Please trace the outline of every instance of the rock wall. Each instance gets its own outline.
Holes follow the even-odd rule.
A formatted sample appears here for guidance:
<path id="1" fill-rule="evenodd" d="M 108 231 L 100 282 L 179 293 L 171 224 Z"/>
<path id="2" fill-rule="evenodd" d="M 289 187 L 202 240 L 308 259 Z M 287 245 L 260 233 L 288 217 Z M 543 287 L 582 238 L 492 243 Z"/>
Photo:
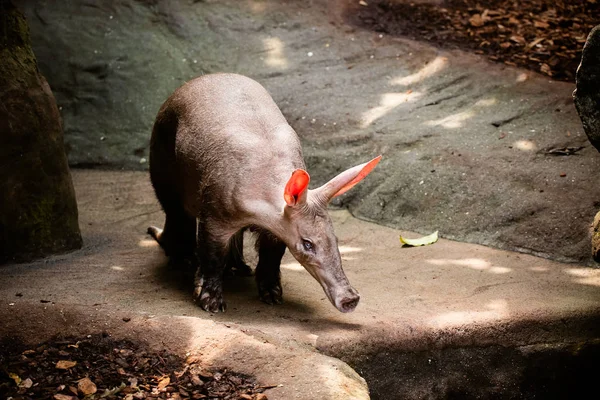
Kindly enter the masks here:
<path id="1" fill-rule="evenodd" d="M 32 25 L 32 39 L 41 70 L 48 78 L 61 108 L 70 165 L 80 167 L 146 169 L 151 128 L 160 105 L 178 86 L 195 76 L 227 67 L 231 54 L 223 44 L 224 38 L 208 26 L 208 16 L 189 13 L 196 8 L 186 2 L 109 0 L 100 2 L 83 0 L 67 2 L 25 1 L 22 6 Z"/>
<path id="2" fill-rule="evenodd" d="M 194 76 L 215 72 L 237 72 L 254 78 L 267 88 L 302 141 L 313 188 L 345 169 L 383 153 L 382 163 L 359 186 L 335 200 L 334 205 L 348 208 L 357 217 L 424 234 L 439 230 L 442 237 L 522 251 L 565 261 L 590 261 L 589 221 L 598 209 L 600 187 L 593 186 L 600 166 L 600 154 L 589 145 L 572 101 L 573 85 L 500 64 L 491 64 L 476 55 L 455 51 L 443 51 L 426 44 L 357 28 L 344 15 L 344 1 L 281 2 L 273 0 L 243 2 L 232 0 L 179 1 L 155 0 L 75 0 L 71 1 L 21 0 L 31 25 L 33 45 L 42 70 L 52 87 L 63 115 L 68 156 L 71 166 L 146 170 L 151 127 L 161 103 L 181 84 Z"/>
<path id="3" fill-rule="evenodd" d="M 0 263 L 8 261 L 23 261 L 53 253 L 81 247 L 82 241 L 78 224 L 78 215 L 74 190 L 64 150 L 63 137 L 59 111 L 49 86 L 38 70 L 36 60 L 31 48 L 27 23 L 23 15 L 8 1 L 1 0 L 0 5 Z"/>
<path id="4" fill-rule="evenodd" d="M 595 148 L 600 151 L 600 24 L 590 32 L 583 50 L 581 62 L 577 71 L 576 80 L 576 89 L 573 94 L 575 104 L 583 125 L 585 131 L 590 141 Z"/>
<path id="5" fill-rule="evenodd" d="M 589 140 L 596 149 L 600 152 L 600 24 L 590 32 L 583 50 L 582 59 L 577 71 L 576 80 L 576 89 L 573 94 L 575 105 L 582 122 L 584 130 Z M 595 217 L 592 228 L 592 257 L 596 262 L 600 262 L 600 211 Z"/>

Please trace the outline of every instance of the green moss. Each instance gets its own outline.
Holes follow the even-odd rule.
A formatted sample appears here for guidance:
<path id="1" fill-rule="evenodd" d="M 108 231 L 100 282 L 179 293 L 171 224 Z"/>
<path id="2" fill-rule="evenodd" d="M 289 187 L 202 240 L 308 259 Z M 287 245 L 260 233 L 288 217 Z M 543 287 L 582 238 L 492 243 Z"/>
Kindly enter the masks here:
<path id="1" fill-rule="evenodd" d="M 24 216 L 29 223 L 29 230 L 34 237 L 32 242 L 41 243 L 43 247 L 49 246 L 53 242 L 52 227 L 52 222 L 54 219 L 54 211 L 55 200 L 53 197 L 54 193 L 45 192 L 42 197 L 31 203 L 31 207 L 25 210 L 24 211 Z"/>
<path id="2" fill-rule="evenodd" d="M 0 105 L 0 122 L 5 130 L 0 138 L 0 157 L 5 164 L 11 166 L 0 171 L 0 226 L 0 263 L 7 261 L 24 261 L 53 253 L 81 247 L 81 238 L 78 227 L 76 203 L 62 143 L 62 132 L 54 99 L 45 86 L 29 41 L 29 32 L 25 18 L 14 6 L 4 0 L 0 0 L 0 90 Z"/>
<path id="3" fill-rule="evenodd" d="M 5 60 L 0 66 L 0 83 L 8 83 L 15 80 L 22 81 L 24 76 L 35 79 L 37 76 L 37 63 L 30 45 L 29 30 L 25 17 L 15 8 L 10 6 L 9 3 L 0 0 L 0 59 Z"/>

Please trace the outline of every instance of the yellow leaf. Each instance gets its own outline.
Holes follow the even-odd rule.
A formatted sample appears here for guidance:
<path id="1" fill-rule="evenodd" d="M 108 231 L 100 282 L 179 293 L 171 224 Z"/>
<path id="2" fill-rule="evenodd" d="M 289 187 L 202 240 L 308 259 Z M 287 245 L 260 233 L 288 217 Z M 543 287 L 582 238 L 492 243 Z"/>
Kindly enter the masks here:
<path id="1" fill-rule="evenodd" d="M 431 244 L 435 243 L 438 239 L 438 231 L 435 231 L 435 232 L 429 235 L 420 238 L 412 239 L 405 238 L 401 236 L 400 237 L 400 241 L 403 245 L 408 246 L 422 246 Z"/>
<path id="2" fill-rule="evenodd" d="M 21 383 L 21 379 L 17 374 L 13 373 L 9 373 L 9 377 L 15 381 L 16 385 L 19 385 Z"/>

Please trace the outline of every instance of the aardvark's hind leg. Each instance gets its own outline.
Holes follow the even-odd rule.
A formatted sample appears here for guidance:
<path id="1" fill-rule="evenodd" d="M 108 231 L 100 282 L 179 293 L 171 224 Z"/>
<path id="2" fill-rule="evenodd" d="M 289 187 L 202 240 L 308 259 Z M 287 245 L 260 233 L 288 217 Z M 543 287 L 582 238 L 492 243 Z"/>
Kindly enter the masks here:
<path id="1" fill-rule="evenodd" d="M 163 230 L 154 226 L 148 227 L 148 232 L 161 246 L 164 250 L 166 255 L 172 258 L 183 260 L 186 259 L 191 259 L 194 255 L 196 244 L 196 219 L 187 215 L 183 209 L 175 209 L 171 208 L 166 214 L 165 226 Z"/>
<path id="2" fill-rule="evenodd" d="M 212 224 L 199 222 L 198 227 L 198 240 L 197 253 L 199 264 L 196 274 L 195 282 L 194 297 L 195 301 L 206 311 L 215 313 L 220 311 L 223 312 L 226 310 L 226 304 L 223 298 L 223 276 L 226 264 L 226 260 L 228 241 L 222 240 L 208 228 Z"/>
<path id="3" fill-rule="evenodd" d="M 243 237 L 245 229 L 242 229 L 235 234 L 229 241 L 226 263 L 226 271 L 231 271 L 232 274 L 238 276 L 252 276 L 252 270 L 245 262 L 243 254 Z"/>

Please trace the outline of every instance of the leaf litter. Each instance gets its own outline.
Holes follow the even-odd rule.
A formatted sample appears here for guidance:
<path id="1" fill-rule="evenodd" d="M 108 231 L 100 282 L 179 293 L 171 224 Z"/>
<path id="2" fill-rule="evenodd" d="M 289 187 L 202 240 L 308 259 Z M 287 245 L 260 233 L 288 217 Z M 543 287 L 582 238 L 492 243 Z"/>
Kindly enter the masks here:
<path id="1" fill-rule="evenodd" d="M 123 399 L 127 400 L 150 399 L 172 399 L 267 400 L 264 390 L 275 386 L 261 386 L 252 377 L 224 370 L 207 370 L 200 365 L 201 359 L 196 356 L 185 359 L 166 351 L 151 351 L 143 344 L 130 341 L 116 341 L 106 334 L 79 338 L 55 339 L 30 347 L 15 339 L 0 339 L 0 398 L 11 398 L 15 400 L 43 399 L 66 400 L 101 400 Z"/>
<path id="2" fill-rule="evenodd" d="M 444 0 L 440 2 L 391 2 L 387 0 L 370 0 L 367 6 L 350 5 L 347 16 L 352 23 L 379 32 L 429 42 L 444 48 L 459 48 L 487 56 L 490 60 L 512 66 L 524 67 L 559 80 L 574 82 L 576 70 L 580 61 L 583 46 L 590 31 L 600 20 L 600 0 Z"/>

